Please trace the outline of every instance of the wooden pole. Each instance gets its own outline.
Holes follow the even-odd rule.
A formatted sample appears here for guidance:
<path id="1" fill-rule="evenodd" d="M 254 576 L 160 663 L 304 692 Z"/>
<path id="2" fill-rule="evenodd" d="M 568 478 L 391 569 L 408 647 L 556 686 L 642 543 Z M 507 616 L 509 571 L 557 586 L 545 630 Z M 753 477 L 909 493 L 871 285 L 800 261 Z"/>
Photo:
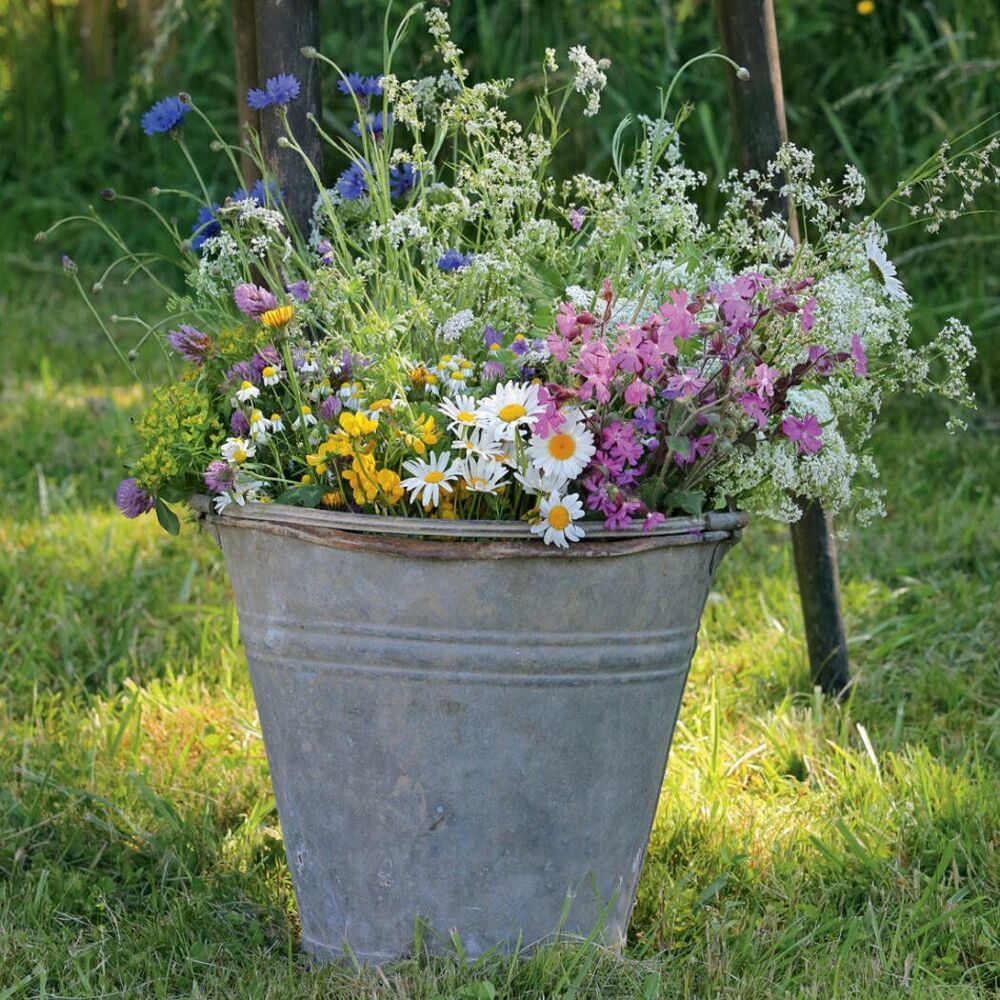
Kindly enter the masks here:
<path id="1" fill-rule="evenodd" d="M 764 170 L 781 144 L 788 139 L 773 0 L 716 0 L 720 34 L 724 52 L 739 65 L 749 69 L 750 80 L 740 80 L 730 67 L 727 78 L 734 129 L 742 168 Z M 831 524 L 818 503 L 804 502 L 803 517 L 790 528 L 813 681 L 826 692 L 841 695 L 849 683 L 849 664 L 839 596 L 839 574 Z M 777 195 L 770 208 L 786 217 L 792 237 L 798 239 L 797 222 L 787 200 Z"/>
<path id="2" fill-rule="evenodd" d="M 317 60 L 305 58 L 300 52 L 304 46 L 317 47 L 319 43 L 318 0 L 254 0 L 258 86 L 263 86 L 266 79 L 281 73 L 290 73 L 297 77 L 301 86 L 300 96 L 287 107 L 287 121 L 291 132 L 317 171 L 322 172 L 322 146 L 315 127 L 306 118 L 310 113 L 321 121 L 319 65 Z M 282 118 L 275 108 L 266 108 L 261 115 L 261 139 L 264 158 L 279 181 L 289 213 L 303 235 L 308 236 L 311 211 L 318 193 L 308 166 L 296 151 L 280 147 L 277 140 L 286 134 Z"/>
<path id="3" fill-rule="evenodd" d="M 241 146 L 247 125 L 260 134 L 260 113 L 251 108 L 245 99 L 248 89 L 258 86 L 256 25 L 255 16 L 255 0 L 232 0 L 232 17 L 235 63 L 235 73 L 237 109 Z M 245 152 L 241 155 L 240 166 L 244 187 L 248 190 L 259 177 L 259 170 L 251 157 Z"/>

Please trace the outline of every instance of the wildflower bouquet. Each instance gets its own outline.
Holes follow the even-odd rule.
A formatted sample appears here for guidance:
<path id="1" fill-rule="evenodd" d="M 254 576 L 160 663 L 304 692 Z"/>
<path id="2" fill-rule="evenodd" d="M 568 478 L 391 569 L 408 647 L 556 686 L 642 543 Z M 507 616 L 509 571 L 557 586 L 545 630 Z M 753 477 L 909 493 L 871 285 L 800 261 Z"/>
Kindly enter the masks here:
<path id="1" fill-rule="evenodd" d="M 534 118 L 522 125 L 504 111 L 511 80 L 471 83 L 440 8 L 422 11 L 440 67 L 436 75 L 401 80 L 391 64 L 403 31 L 422 6 L 408 12 L 378 76 L 345 73 L 317 51 L 304 52 L 334 71 L 353 142 L 312 125 L 347 165 L 331 188 L 314 172 L 317 195 L 309 233 L 297 230 L 251 133 L 242 149 L 225 143 L 189 96 L 167 97 L 143 116 L 145 132 L 171 136 L 199 176 L 184 137 L 193 124 L 231 164 L 248 151 L 266 178 L 219 201 L 199 182 L 197 218 L 187 239 L 153 207 L 174 243 L 187 279 L 183 293 L 167 292 L 166 314 L 146 326 L 145 337 L 160 333 L 185 366 L 177 381 L 156 390 L 137 427 L 139 447 L 116 499 L 129 518 L 155 508 L 163 525 L 177 530 L 169 505 L 208 488 L 218 509 L 255 502 L 343 508 L 378 515 L 526 521 L 545 542 L 566 547 L 598 520 L 608 528 L 653 531 L 668 515 L 737 507 L 790 522 L 807 499 L 868 518 L 881 509 L 867 442 L 885 397 L 905 387 L 972 404 L 964 373 L 974 353 L 968 328 L 952 318 L 928 347 L 910 346 L 909 297 L 887 255 L 879 208 L 864 216 L 865 180 L 850 166 L 838 184 L 816 178 L 811 153 L 787 144 L 764 172 L 734 173 L 720 184 L 725 206 L 714 226 L 703 219 L 693 198 L 706 179 L 683 164 L 681 134 L 686 108 L 670 116 L 670 85 L 657 118 L 626 118 L 615 133 L 610 177 L 552 177 L 552 154 L 578 99 L 585 117 L 598 113 L 609 64 L 573 47 L 562 70 L 553 49 L 545 52 Z M 967 207 L 980 184 L 997 179 L 996 137 L 970 138 L 958 153 L 945 146 L 892 193 L 932 230 Z M 300 88 L 296 78 L 282 74 L 246 95 L 251 106 L 286 123 L 281 146 L 306 158 L 285 117 Z M 774 203 L 791 200 L 803 239 L 794 244 Z M 128 260 L 159 283 L 152 255 L 125 253 Z"/>

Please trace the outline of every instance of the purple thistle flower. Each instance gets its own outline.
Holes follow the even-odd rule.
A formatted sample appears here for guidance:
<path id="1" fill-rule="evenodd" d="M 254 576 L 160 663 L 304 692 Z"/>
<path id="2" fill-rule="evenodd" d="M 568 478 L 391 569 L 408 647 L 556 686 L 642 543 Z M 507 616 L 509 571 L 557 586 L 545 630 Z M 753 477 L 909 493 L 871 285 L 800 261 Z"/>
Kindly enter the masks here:
<path id="1" fill-rule="evenodd" d="M 170 96 L 157 102 L 142 115 L 141 122 L 144 133 L 148 136 L 170 133 L 182 126 L 185 116 L 190 112 L 190 107 L 176 96 Z"/>
<path id="2" fill-rule="evenodd" d="M 207 488 L 216 493 L 222 493 L 228 491 L 235 485 L 236 475 L 236 469 L 228 463 L 222 460 L 215 460 L 210 463 L 204 475 L 204 482 Z"/>
<path id="3" fill-rule="evenodd" d="M 472 253 L 463 253 L 457 249 L 448 249 L 445 253 L 440 256 L 437 263 L 439 269 L 446 272 L 450 272 L 460 270 L 469 265 L 472 260 Z"/>
<path id="4" fill-rule="evenodd" d="M 206 241 L 221 234 L 221 226 L 216 213 L 220 207 L 218 203 L 214 203 L 210 206 L 200 206 L 196 222 L 192 226 L 192 235 L 190 240 L 191 248 L 196 252 L 200 251 Z"/>
<path id="5" fill-rule="evenodd" d="M 167 339 L 169 344 L 187 361 L 199 366 L 204 362 L 211 348 L 211 340 L 206 334 L 189 325 L 181 325 L 178 330 L 169 331 Z"/>
<path id="6" fill-rule="evenodd" d="M 234 289 L 233 295 L 236 306 L 244 313 L 252 318 L 259 318 L 264 312 L 277 307 L 278 303 L 276 297 L 268 291 L 253 284 L 246 283 L 238 286 Z"/>
<path id="7" fill-rule="evenodd" d="M 301 280 L 285 286 L 288 294 L 297 301 L 301 303 L 305 303 L 309 302 L 311 295 L 311 288 L 308 281 Z"/>
<path id="8" fill-rule="evenodd" d="M 263 89 L 253 88 L 247 91 L 247 104 L 257 111 L 273 105 L 285 106 L 298 97 L 300 93 L 300 83 L 293 74 L 281 73 L 267 80 Z"/>
<path id="9" fill-rule="evenodd" d="M 783 419 L 780 426 L 781 432 L 788 438 L 797 443 L 800 454 L 814 454 L 820 451 L 822 444 L 821 440 L 822 428 L 816 416 L 810 413 L 801 419 L 790 416 Z"/>
<path id="10" fill-rule="evenodd" d="M 236 410 L 231 414 L 230 426 L 231 434 L 236 437 L 245 437 L 249 432 L 249 422 L 246 416 L 240 410 Z"/>
<path id="11" fill-rule="evenodd" d="M 117 487 L 115 494 L 115 503 L 120 512 L 127 518 L 134 519 L 151 510 L 155 504 L 155 499 L 146 491 L 140 487 L 136 478 L 131 477 L 122 480 Z"/>

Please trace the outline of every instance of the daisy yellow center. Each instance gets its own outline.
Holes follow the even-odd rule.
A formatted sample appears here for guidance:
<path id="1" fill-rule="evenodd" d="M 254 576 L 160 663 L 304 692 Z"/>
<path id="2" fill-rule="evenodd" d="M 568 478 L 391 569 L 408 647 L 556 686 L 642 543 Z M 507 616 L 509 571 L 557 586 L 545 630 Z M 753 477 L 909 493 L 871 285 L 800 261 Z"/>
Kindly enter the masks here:
<path id="1" fill-rule="evenodd" d="M 548 445 L 549 454 L 554 458 L 561 461 L 571 458 L 576 450 L 576 440 L 570 435 L 565 433 L 561 433 L 552 436 L 549 440 Z"/>
<path id="2" fill-rule="evenodd" d="M 566 507 L 562 505 L 557 505 L 550 508 L 548 515 L 548 522 L 551 527 L 558 531 L 562 531 L 570 524 L 571 518 L 569 513 Z"/>
<path id="3" fill-rule="evenodd" d="M 525 416 L 527 411 L 524 406 L 518 403 L 510 403 L 501 408 L 498 413 L 500 420 L 507 422 L 512 422 Z"/>
<path id="4" fill-rule="evenodd" d="M 425 478 L 425 482 L 429 484 L 435 484 L 440 482 L 445 478 L 443 473 L 439 471 L 431 471 L 426 474 Z"/>
<path id="5" fill-rule="evenodd" d="M 243 381 L 241 384 L 241 390 L 253 389 L 254 387 L 252 383 L 248 381 Z"/>
<path id="6" fill-rule="evenodd" d="M 233 461 L 237 463 L 241 463 L 245 461 L 247 457 L 246 451 L 242 449 L 238 449 L 233 452 Z"/>
<path id="7" fill-rule="evenodd" d="M 456 418 L 459 422 L 466 423 L 471 423 L 475 422 L 475 414 L 463 409 L 457 414 Z"/>
<path id="8" fill-rule="evenodd" d="M 270 378 L 276 374 L 276 369 L 272 366 L 265 366 L 262 371 L 262 375 L 266 378 Z"/>

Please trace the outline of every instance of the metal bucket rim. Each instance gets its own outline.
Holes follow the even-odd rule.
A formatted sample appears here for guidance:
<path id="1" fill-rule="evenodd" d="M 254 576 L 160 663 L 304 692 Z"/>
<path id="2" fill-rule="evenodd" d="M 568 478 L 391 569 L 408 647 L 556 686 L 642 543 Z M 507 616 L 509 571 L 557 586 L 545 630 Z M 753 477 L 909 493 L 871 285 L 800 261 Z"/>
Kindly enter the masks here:
<path id="1" fill-rule="evenodd" d="M 647 533 L 638 527 L 614 532 L 599 524 L 587 524 L 585 538 L 566 549 L 544 544 L 525 522 L 412 518 L 325 510 L 270 504 L 249 504 L 214 513 L 209 496 L 196 495 L 189 504 L 217 538 L 219 526 L 247 529 L 286 536 L 340 549 L 364 549 L 414 557 L 453 559 L 493 559 L 517 557 L 586 557 L 615 556 L 672 546 L 736 542 L 749 518 L 744 512 L 713 512 L 697 517 L 673 517 Z"/>

